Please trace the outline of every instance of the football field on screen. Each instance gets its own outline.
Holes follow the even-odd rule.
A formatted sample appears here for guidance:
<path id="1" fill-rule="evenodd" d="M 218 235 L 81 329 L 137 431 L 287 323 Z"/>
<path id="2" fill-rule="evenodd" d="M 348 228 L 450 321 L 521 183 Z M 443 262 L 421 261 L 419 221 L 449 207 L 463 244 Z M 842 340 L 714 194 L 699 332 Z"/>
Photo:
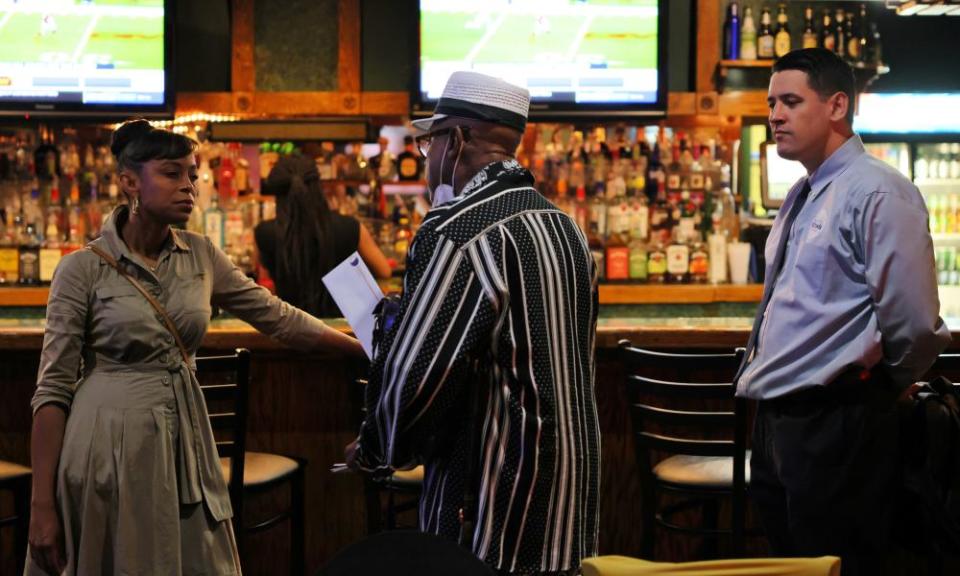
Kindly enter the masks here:
<path id="1" fill-rule="evenodd" d="M 13 12 L 0 10 L 0 62 L 29 63 L 42 62 L 72 64 L 95 64 L 121 69 L 163 69 L 163 16 L 152 17 L 123 15 L 121 6 L 156 6 L 158 2 L 102 2 L 96 3 L 117 6 L 116 15 L 94 14 L 66 14 L 52 15 L 53 24 L 43 22 L 44 12 Z"/>
<path id="2" fill-rule="evenodd" d="M 586 17 L 568 14 L 513 14 L 492 11 L 485 13 L 443 12 L 421 12 L 422 29 L 431 31 L 422 38 L 422 57 L 424 62 L 433 62 L 510 63 L 565 64 L 578 63 L 613 69 L 655 68 L 657 64 L 657 16 L 598 15 Z M 626 4 L 612 0 L 607 5 Z"/>

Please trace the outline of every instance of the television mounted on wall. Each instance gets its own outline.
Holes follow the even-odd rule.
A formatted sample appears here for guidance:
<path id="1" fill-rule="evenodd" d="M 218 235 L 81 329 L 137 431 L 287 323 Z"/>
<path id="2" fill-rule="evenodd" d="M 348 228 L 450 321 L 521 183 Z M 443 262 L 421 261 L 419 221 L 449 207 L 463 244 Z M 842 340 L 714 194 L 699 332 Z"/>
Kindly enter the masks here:
<path id="1" fill-rule="evenodd" d="M 174 92 L 172 84 L 173 42 L 173 0 L 0 0 L 0 115 L 10 116 L 69 117 L 74 116 L 112 118 L 139 116 L 154 118 L 170 118 L 174 111 Z"/>
<path id="2" fill-rule="evenodd" d="M 487 74 L 527 88 L 531 94 L 530 118 L 534 120 L 663 115 L 667 106 L 666 54 L 667 0 L 417 0 L 416 20 L 418 41 L 411 103 L 413 116 L 429 114 L 439 98 L 448 77 L 456 70 L 469 70 Z"/>

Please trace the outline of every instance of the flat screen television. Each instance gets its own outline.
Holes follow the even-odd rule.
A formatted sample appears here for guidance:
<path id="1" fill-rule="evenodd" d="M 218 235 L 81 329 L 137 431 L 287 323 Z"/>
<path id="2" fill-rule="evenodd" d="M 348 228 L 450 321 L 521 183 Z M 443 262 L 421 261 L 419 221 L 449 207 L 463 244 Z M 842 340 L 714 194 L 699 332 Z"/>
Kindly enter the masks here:
<path id="1" fill-rule="evenodd" d="M 778 155 L 775 142 L 765 142 L 761 144 L 760 153 L 761 181 L 761 205 L 768 210 L 779 210 L 791 187 L 799 180 L 806 175 L 806 170 L 800 162 L 785 159 Z"/>
<path id="2" fill-rule="evenodd" d="M 35 116 L 92 116 L 109 118 L 122 116 L 171 117 L 174 110 L 172 79 L 172 44 L 173 0 L 0 0 L 0 115 Z"/>
<path id="3" fill-rule="evenodd" d="M 666 58 L 667 0 L 417 0 L 418 48 L 411 101 L 414 115 L 429 114 L 439 98 L 447 79 L 455 71 L 470 70 L 495 76 L 529 89 L 531 96 L 531 119 L 568 117 L 663 115 L 667 106 Z"/>

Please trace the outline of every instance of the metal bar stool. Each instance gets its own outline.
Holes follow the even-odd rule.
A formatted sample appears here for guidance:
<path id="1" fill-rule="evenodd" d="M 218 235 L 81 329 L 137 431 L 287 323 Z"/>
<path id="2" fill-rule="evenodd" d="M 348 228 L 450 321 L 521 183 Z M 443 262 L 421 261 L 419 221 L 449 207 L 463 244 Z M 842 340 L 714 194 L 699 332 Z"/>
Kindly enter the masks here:
<path id="1" fill-rule="evenodd" d="M 732 381 L 743 355 L 743 349 L 724 354 L 684 354 L 657 352 L 633 347 L 628 340 L 618 343 L 626 374 L 625 383 L 641 480 L 643 525 L 642 556 L 653 560 L 655 547 L 655 529 L 660 528 L 714 540 L 723 536 L 731 537 L 733 555 L 740 555 L 743 551 L 747 479 L 746 460 L 746 402 L 735 396 Z M 725 498 L 732 500 L 731 529 L 718 528 L 719 502 Z M 690 510 L 702 511 L 703 527 L 680 522 L 679 515 Z M 677 501 L 661 507 L 659 501 L 662 494 L 675 496 Z M 706 374 L 720 374 L 719 382 L 695 381 Z M 709 407 L 695 408 L 690 404 L 712 402 Z M 679 402 L 683 408 L 671 408 Z M 713 408 L 721 403 L 725 409 Z"/>
<path id="2" fill-rule="evenodd" d="M 364 489 L 367 523 L 367 534 L 372 535 L 385 530 L 392 530 L 408 527 L 399 524 L 397 515 L 418 509 L 423 480 L 424 470 L 422 465 L 410 470 L 399 470 L 385 476 L 379 476 L 363 473 Z M 356 408 L 355 413 L 361 416 L 357 421 L 357 428 L 364 414 L 363 395 L 367 380 L 357 379 L 351 393 L 351 399 Z"/>
<path id="3" fill-rule="evenodd" d="M 305 500 L 305 460 L 269 453 L 246 451 L 245 439 L 247 427 L 249 378 L 250 374 L 250 351 L 238 348 L 233 355 L 202 357 L 196 358 L 197 372 L 215 436 L 222 469 L 227 484 L 234 513 L 233 522 L 242 562 L 245 536 L 266 530 L 286 520 L 291 522 L 290 574 L 303 575 L 305 570 L 305 524 L 304 520 Z M 290 483 L 290 507 L 268 519 L 253 525 L 244 522 L 244 494 L 265 492 L 286 482 Z"/>

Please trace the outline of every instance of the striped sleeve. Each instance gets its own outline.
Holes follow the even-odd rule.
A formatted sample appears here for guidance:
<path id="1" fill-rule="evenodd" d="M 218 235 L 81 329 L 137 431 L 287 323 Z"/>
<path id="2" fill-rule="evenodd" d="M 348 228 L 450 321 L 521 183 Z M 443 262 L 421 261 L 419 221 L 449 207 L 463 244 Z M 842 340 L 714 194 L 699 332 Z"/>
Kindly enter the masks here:
<path id="1" fill-rule="evenodd" d="M 365 399 L 366 417 L 361 429 L 358 457 L 359 464 L 366 469 L 384 468 L 401 469 L 415 465 L 421 455 L 417 453 L 443 439 L 430 438 L 450 416 L 451 409 L 458 404 L 464 383 L 471 380 L 464 377 L 475 352 L 488 347 L 494 320 L 494 306 L 488 297 L 468 255 L 451 241 L 433 231 L 421 229 L 411 250 L 405 286 L 398 317 L 372 366 Z"/>

